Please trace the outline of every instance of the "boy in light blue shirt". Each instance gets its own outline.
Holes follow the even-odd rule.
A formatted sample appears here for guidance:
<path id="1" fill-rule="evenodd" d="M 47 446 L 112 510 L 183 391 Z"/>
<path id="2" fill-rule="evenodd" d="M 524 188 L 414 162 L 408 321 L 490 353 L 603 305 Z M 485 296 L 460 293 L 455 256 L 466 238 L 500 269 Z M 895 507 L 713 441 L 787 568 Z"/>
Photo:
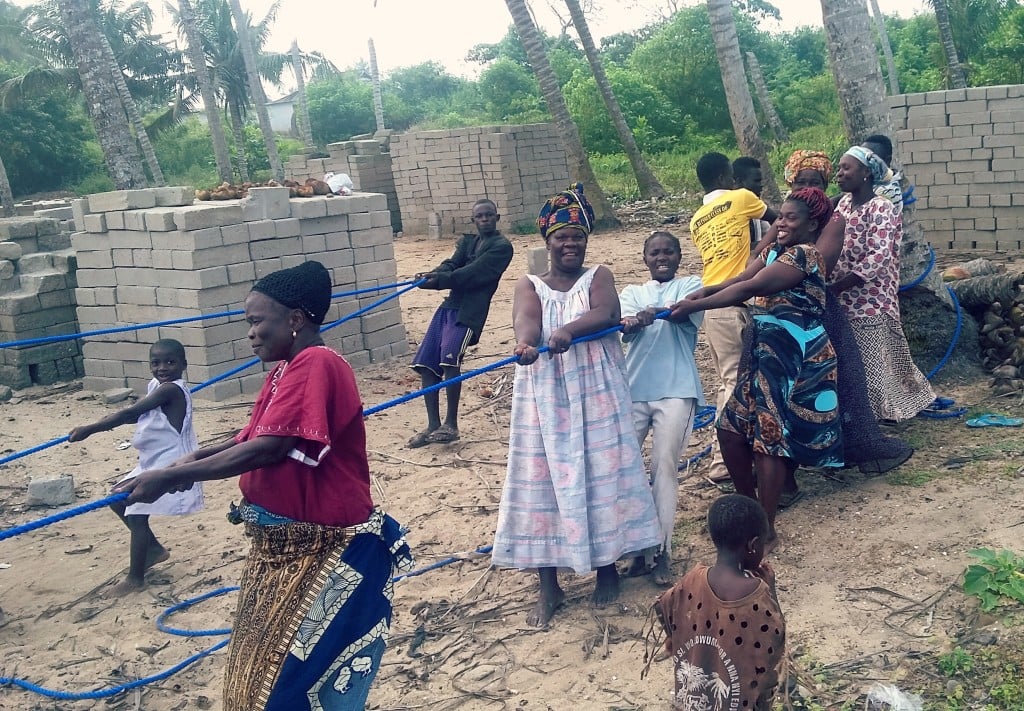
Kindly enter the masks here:
<path id="1" fill-rule="evenodd" d="M 701 279 L 691 276 L 676 278 L 681 256 L 679 240 L 669 232 L 655 231 L 645 240 L 643 257 L 653 279 L 643 284 L 627 286 L 620 295 L 624 343 L 628 344 L 625 358 L 632 403 L 634 427 L 640 444 L 653 431 L 650 477 L 662 536 L 662 547 L 650 555 L 635 558 L 630 574 L 643 574 L 652 567 L 655 584 L 668 585 L 673 581 L 669 565 L 678 491 L 678 462 L 691 434 L 697 408 L 704 404 L 703 391 L 694 356 L 698 329 L 703 317 L 702 312 L 693 313 L 679 322 L 653 318 L 656 314 L 702 287 Z"/>

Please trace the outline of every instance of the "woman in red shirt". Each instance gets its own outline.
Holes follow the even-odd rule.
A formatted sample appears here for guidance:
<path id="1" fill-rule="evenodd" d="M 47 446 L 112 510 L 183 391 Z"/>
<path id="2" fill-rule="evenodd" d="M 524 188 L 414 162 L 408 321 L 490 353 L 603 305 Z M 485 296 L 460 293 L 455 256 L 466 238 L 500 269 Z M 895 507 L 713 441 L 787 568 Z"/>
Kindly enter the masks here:
<path id="1" fill-rule="evenodd" d="M 350 364 L 322 342 L 319 329 L 330 305 L 332 279 L 323 265 L 313 261 L 268 275 L 256 283 L 244 303 L 253 352 L 265 362 L 279 361 L 258 395 L 248 425 L 231 440 L 187 455 L 169 468 L 148 471 L 114 490 L 131 492 L 127 503 L 153 500 L 165 492 L 187 488 L 193 482 L 241 475 L 242 505 L 233 508 L 228 519 L 244 525 L 252 544 L 243 574 L 225 681 L 224 711 L 328 709 L 332 711 L 363 708 L 382 655 L 391 618 L 392 576 L 412 564 L 399 524 L 372 505 L 361 400 Z"/>

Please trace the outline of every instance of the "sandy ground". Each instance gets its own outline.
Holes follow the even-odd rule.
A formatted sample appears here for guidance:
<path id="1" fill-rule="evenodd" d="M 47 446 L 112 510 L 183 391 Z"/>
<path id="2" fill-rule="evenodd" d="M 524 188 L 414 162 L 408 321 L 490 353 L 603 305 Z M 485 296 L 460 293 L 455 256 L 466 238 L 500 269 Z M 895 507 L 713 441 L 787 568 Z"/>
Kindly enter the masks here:
<path id="1" fill-rule="evenodd" d="M 965 552 L 978 546 L 1020 548 L 1024 506 L 1024 432 L 966 429 L 961 420 L 916 420 L 897 428 L 920 452 L 893 476 L 868 480 L 854 470 L 799 474 L 808 496 L 778 520 L 783 543 L 773 557 L 787 619 L 793 675 L 816 702 L 833 709 L 877 679 L 901 682 L 920 655 L 945 649 L 966 632 L 990 623 L 959 590 L 959 577 L 970 560 Z M 599 611 L 588 602 L 593 577 L 565 577 L 569 601 L 546 631 L 526 628 L 525 614 L 537 591 L 533 574 L 489 569 L 486 555 L 475 557 L 397 584 L 393 639 L 372 694 L 370 709 L 565 709 L 568 701 L 583 709 L 666 709 L 671 691 L 671 663 L 655 664 L 648 678 L 640 681 L 644 647 L 641 630 L 657 590 L 648 579 L 627 579 L 619 604 Z M 119 600 L 102 594 L 125 574 L 128 534 L 107 511 L 94 512 L 0 543 L 0 603 L 7 617 L 0 627 L 0 676 L 17 676 L 49 688 L 77 692 L 117 685 L 163 670 L 223 638 L 169 636 L 155 628 L 156 616 L 173 603 L 236 583 L 247 543 L 223 516 L 229 502 L 239 496 L 235 481 L 207 483 L 207 510 L 188 518 L 154 518 L 154 529 L 172 555 L 149 573 L 147 591 Z M 465 383 L 460 442 L 409 451 L 403 444 L 425 421 L 419 400 L 384 411 L 367 421 L 375 498 L 408 527 L 419 567 L 491 543 L 504 471 L 512 371 L 508 366 Z M 0 527 L 7 528 L 51 513 L 23 505 L 30 477 L 68 473 L 75 477 L 79 504 L 104 497 L 112 482 L 135 465 L 134 450 L 118 447 L 132 436 L 128 426 L 73 445 L 61 445 L 0 468 Z M 224 653 L 220 651 L 174 676 L 109 700 L 56 701 L 14 688 L 0 688 L 1 709 L 219 709 Z M 25 449 L 102 416 L 109 409 L 73 384 L 22 391 L 11 403 L 0 404 L 3 453 Z M 718 491 L 704 480 L 702 462 L 682 480 L 673 571 L 682 575 L 690 561 L 713 559 L 702 518 Z M 511 352 L 511 293 L 537 237 L 513 237 L 518 253 L 494 300 L 486 334 L 467 359 L 467 369 L 487 365 Z M 592 237 L 587 262 L 609 264 L 620 286 L 648 278 L 639 255 L 644 231 L 636 228 Z M 364 368 L 357 373 L 365 403 L 372 406 L 417 388 L 419 380 L 399 362 Z M 250 402 L 197 403 L 195 419 L 201 442 L 217 442 L 245 422 Z M 235 599 L 229 592 L 173 616 L 170 624 L 192 630 L 228 627 Z M 425 270 L 450 254 L 453 244 L 405 238 L 395 243 L 401 277 Z M 939 382 L 939 391 L 984 411 L 1011 412 L 1020 403 L 989 399 L 983 380 L 946 380 Z M 410 340 L 418 342 L 440 294 L 420 291 L 401 298 Z M 687 454 L 699 452 L 710 440 L 712 429 L 696 432 Z M 686 244 L 681 272 L 700 273 L 696 256 Z M 714 385 L 704 344 L 698 353 L 708 391 Z"/>

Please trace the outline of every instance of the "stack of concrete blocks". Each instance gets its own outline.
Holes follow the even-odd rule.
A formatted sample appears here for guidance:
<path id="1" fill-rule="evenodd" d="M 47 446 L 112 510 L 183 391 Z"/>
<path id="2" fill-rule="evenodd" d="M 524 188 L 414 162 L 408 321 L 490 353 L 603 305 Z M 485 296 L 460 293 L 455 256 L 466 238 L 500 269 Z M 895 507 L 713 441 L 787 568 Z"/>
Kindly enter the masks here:
<path id="1" fill-rule="evenodd" d="M 68 208 L 71 204 L 71 198 L 58 198 L 60 199 L 42 200 L 25 200 L 14 204 L 15 211 L 17 216 L 36 216 L 35 213 L 40 210 L 63 208 Z"/>
<path id="2" fill-rule="evenodd" d="M 392 138 L 391 147 L 394 178 L 405 231 L 437 237 L 457 236 L 475 230 L 470 220 L 473 203 L 485 196 L 496 202 L 505 231 L 529 227 L 535 220 L 539 208 L 553 193 L 566 188 L 570 180 L 566 153 L 552 123 L 479 127 L 400 134 Z"/>
<path id="3" fill-rule="evenodd" d="M 361 192 L 385 194 L 391 218 L 392 231 L 396 233 L 402 231 L 401 214 L 392 171 L 392 161 L 389 149 L 390 132 L 384 132 L 371 139 L 346 141 L 327 145 L 328 158 L 308 158 L 300 155 L 291 157 L 285 165 L 286 177 L 303 184 L 310 177 L 320 179 L 328 172 L 348 174 L 352 179 L 355 190 Z"/>
<path id="4" fill-rule="evenodd" d="M 964 250 L 1020 250 L 1024 241 L 1024 85 L 973 88 L 903 95 L 891 98 L 897 142 L 895 153 L 903 164 L 910 183 L 915 185 L 916 217 L 921 223 L 930 242 L 937 249 Z"/>
<path id="5" fill-rule="evenodd" d="M 0 339 L 3 343 L 76 333 L 79 329 L 74 306 L 75 272 L 76 260 L 70 249 L 67 234 L 62 232 L 61 220 L 51 217 L 18 217 L 0 220 Z M 18 389 L 35 384 L 44 385 L 81 376 L 84 372 L 80 347 L 77 340 L 0 349 L 0 384 Z"/>
<path id="6" fill-rule="evenodd" d="M 79 263 L 78 314 L 83 330 L 192 317 L 241 309 L 254 282 L 268 273 L 310 260 L 320 261 L 331 272 L 335 293 L 394 283 L 397 279 L 389 217 L 384 196 L 371 194 L 288 199 L 288 188 L 251 188 L 248 199 L 192 204 L 192 188 L 162 188 L 98 194 L 77 203 L 85 230 L 72 236 Z M 247 325 L 240 314 L 193 322 L 107 335 L 91 339 L 84 345 L 86 389 L 99 390 L 129 386 L 142 393 L 151 377 L 148 364 L 148 346 L 159 338 L 176 338 L 186 346 L 189 382 L 198 385 L 253 359 Z M 405 354 L 409 349 L 397 299 L 326 332 L 324 341 L 344 354 L 355 367 Z M 218 401 L 243 393 L 254 394 L 263 384 L 266 366 L 256 365 L 197 392 L 195 397 Z M 353 312 L 391 292 L 384 291 L 333 301 L 326 323 Z"/>

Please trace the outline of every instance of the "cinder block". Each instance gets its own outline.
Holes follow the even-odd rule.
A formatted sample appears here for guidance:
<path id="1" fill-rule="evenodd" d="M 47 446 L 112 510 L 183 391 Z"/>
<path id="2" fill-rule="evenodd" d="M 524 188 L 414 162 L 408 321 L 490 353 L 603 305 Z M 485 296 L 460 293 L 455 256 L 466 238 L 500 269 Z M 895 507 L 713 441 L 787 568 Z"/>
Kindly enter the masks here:
<path id="1" fill-rule="evenodd" d="M 338 232 L 344 232 L 350 229 L 350 222 L 354 215 L 338 215 L 334 216 L 327 216 L 309 219 L 299 219 L 300 235 L 320 235 Z"/>
<path id="2" fill-rule="evenodd" d="M 146 211 L 128 211 L 123 213 L 124 219 L 124 225 L 123 229 L 133 231 L 141 232 L 146 230 Z"/>
<path id="3" fill-rule="evenodd" d="M 88 199 L 84 198 L 79 198 L 71 201 L 71 204 L 75 226 L 75 230 L 84 231 L 84 216 L 89 210 L 88 203 Z"/>
<path id="4" fill-rule="evenodd" d="M 119 210 L 129 210 L 150 208 L 156 206 L 156 196 L 153 189 L 141 189 L 139 190 L 128 190 L 116 191 L 94 194 L 88 196 L 90 211 L 95 213 Z"/>
<path id="5" fill-rule="evenodd" d="M 249 239 L 254 241 L 267 239 L 271 239 L 277 236 L 275 224 L 272 220 L 262 220 L 247 223 Z"/>
<path id="6" fill-rule="evenodd" d="M 300 236 L 290 237 L 249 243 L 249 254 L 252 260 L 256 262 L 271 258 L 302 254 L 302 245 Z"/>
<path id="7" fill-rule="evenodd" d="M 309 219 L 327 216 L 327 199 L 322 197 L 314 197 L 310 198 L 290 198 L 291 216 L 300 219 Z"/>
<path id="8" fill-rule="evenodd" d="M 273 221 L 277 238 L 297 236 L 301 234 L 300 220 L 297 218 L 288 218 Z"/>
<path id="9" fill-rule="evenodd" d="M 190 186 L 166 186 L 153 189 L 156 205 L 163 207 L 174 207 L 185 206 L 193 204 L 195 197 L 195 189 Z"/>
<path id="10" fill-rule="evenodd" d="M 291 214 L 291 207 L 289 201 L 289 187 L 259 187 L 249 189 L 248 196 L 241 201 L 243 220 L 247 222 L 270 219 L 279 219 L 288 218 Z"/>
<path id="11" fill-rule="evenodd" d="M 103 213 L 106 219 L 107 230 L 125 230 L 125 220 L 123 211 L 110 211 L 112 212 Z"/>
<path id="12" fill-rule="evenodd" d="M 528 248 L 527 255 L 527 273 L 533 275 L 540 275 L 549 271 L 550 267 L 548 250 L 544 247 Z"/>
<path id="13" fill-rule="evenodd" d="M 241 223 L 233 225 L 225 225 L 220 228 L 221 236 L 224 245 L 239 245 L 247 243 L 251 238 L 249 227 L 250 224 L 261 224 L 259 223 Z"/>
<path id="14" fill-rule="evenodd" d="M 67 473 L 57 477 L 37 478 L 33 477 L 29 483 L 26 504 L 30 506 L 60 506 L 73 503 L 75 499 L 75 487 L 73 477 Z"/>
<path id="15" fill-rule="evenodd" d="M 144 212 L 144 224 L 146 229 L 152 232 L 164 232 L 176 229 L 174 217 L 174 210 L 170 208 L 159 208 Z"/>
<path id="16" fill-rule="evenodd" d="M 0 259 L 15 261 L 19 260 L 22 256 L 23 252 L 21 245 L 16 242 L 6 241 L 4 242 L 0 242 Z"/>
<path id="17" fill-rule="evenodd" d="M 101 213 L 99 214 L 87 214 L 83 217 L 85 230 L 92 233 L 103 233 L 107 232 L 107 227 L 105 215 Z"/>
<path id="18" fill-rule="evenodd" d="M 202 204 L 186 206 L 175 211 L 175 223 L 178 229 L 186 232 L 227 225 L 235 224 L 243 221 L 241 206 L 237 204 L 222 204 L 218 205 Z"/>

